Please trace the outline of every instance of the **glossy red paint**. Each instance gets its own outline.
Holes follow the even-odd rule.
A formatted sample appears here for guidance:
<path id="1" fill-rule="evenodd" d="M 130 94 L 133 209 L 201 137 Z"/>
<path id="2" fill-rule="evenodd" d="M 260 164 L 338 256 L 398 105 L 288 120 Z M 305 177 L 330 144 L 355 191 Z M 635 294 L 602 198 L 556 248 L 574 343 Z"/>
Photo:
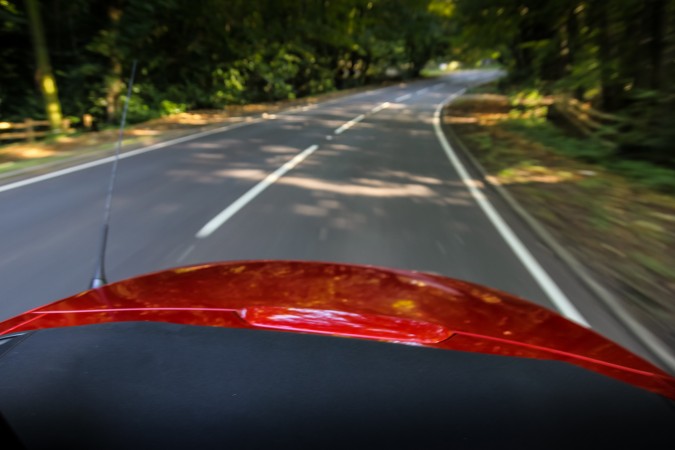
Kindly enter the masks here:
<path id="1" fill-rule="evenodd" d="M 331 310 L 317 309 L 305 309 L 270 306 L 259 306 L 245 309 L 241 312 L 242 318 L 255 327 L 291 331 L 296 331 L 383 340 L 394 342 L 421 344 L 437 344 L 449 338 L 453 334 L 443 326 L 427 322 L 397 317 L 371 314 L 357 314 Z"/>
<path id="2" fill-rule="evenodd" d="M 0 335 L 36 329 L 122 321 L 152 321 L 239 328 L 260 328 L 366 338 L 446 349 L 555 360 L 569 362 L 675 399 L 675 379 L 651 364 L 594 332 L 570 322 L 553 312 L 501 292 L 468 283 L 429 274 L 364 266 L 306 262 L 257 261 L 212 264 L 174 269 L 134 278 L 91 290 L 28 312 L 0 324 Z"/>

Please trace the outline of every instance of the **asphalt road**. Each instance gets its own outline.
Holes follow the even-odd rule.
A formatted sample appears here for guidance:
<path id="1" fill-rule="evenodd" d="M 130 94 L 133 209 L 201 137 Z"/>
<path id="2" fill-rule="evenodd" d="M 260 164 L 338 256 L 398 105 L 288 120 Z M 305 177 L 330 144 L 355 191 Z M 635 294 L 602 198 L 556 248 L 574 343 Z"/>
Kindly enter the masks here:
<path id="1" fill-rule="evenodd" d="M 110 281 L 171 267 L 212 261 L 254 259 L 292 259 L 360 263 L 433 272 L 501 289 L 590 324 L 592 328 L 644 356 L 651 357 L 582 286 L 497 197 L 475 185 L 471 170 L 451 148 L 444 148 L 434 122 L 438 106 L 465 87 L 495 75 L 484 72 L 467 72 L 443 78 L 387 87 L 272 116 L 170 145 L 139 152 L 121 159 L 113 204 L 107 272 Z M 0 186 L 0 320 L 86 289 L 94 270 L 110 162 L 86 167 L 75 166 L 59 176 Z"/>

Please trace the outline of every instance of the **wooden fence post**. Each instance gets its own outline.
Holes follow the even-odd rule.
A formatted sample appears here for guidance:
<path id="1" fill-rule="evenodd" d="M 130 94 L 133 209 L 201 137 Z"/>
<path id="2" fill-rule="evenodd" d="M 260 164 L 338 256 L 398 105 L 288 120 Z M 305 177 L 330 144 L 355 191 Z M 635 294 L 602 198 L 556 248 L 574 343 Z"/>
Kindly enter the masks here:
<path id="1" fill-rule="evenodd" d="M 24 122 L 25 123 L 26 135 L 28 142 L 34 142 L 35 140 L 34 128 L 33 121 L 31 118 L 26 118 Z"/>
<path id="2" fill-rule="evenodd" d="M 84 128 L 88 131 L 91 131 L 93 127 L 93 116 L 89 114 L 84 114 L 82 117 L 82 124 Z"/>

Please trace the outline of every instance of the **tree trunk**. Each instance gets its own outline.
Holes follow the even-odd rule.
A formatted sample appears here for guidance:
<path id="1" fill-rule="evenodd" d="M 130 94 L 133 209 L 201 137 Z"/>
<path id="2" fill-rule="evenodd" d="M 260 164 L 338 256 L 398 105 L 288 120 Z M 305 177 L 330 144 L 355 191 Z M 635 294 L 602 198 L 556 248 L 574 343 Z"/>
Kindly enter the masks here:
<path id="1" fill-rule="evenodd" d="M 118 59 L 112 57 L 111 65 L 112 65 L 111 69 L 112 73 L 107 79 L 106 84 L 106 118 L 108 123 L 111 123 L 115 122 L 117 114 L 119 97 L 123 90 L 124 86 L 121 80 L 122 72 L 122 66 Z"/>
<path id="2" fill-rule="evenodd" d="M 651 31 L 651 39 L 649 43 L 649 49 L 648 53 L 650 61 L 650 85 L 651 89 L 658 89 L 662 87 L 661 76 L 664 48 L 664 32 L 666 27 L 667 13 L 664 0 L 655 0 L 648 3 L 648 15 Z"/>
<path id="3" fill-rule="evenodd" d="M 667 92 L 675 92 L 675 4 L 671 1 L 667 6 L 664 16 L 664 33 L 663 43 L 664 41 L 660 71 L 660 78 L 663 89 Z"/>
<path id="4" fill-rule="evenodd" d="M 612 42 L 610 32 L 607 5 L 604 0 L 597 0 L 591 3 L 591 23 L 597 27 L 597 31 L 598 56 L 600 67 L 601 91 L 601 109 L 611 111 L 619 109 L 621 105 L 621 87 L 620 83 L 614 75 L 616 59 L 612 50 Z"/>
<path id="5" fill-rule="evenodd" d="M 633 78 L 633 88 L 641 90 L 655 90 L 659 89 L 661 82 L 660 78 L 661 62 L 663 47 L 663 39 L 665 6 L 663 0 L 644 1 L 633 16 L 632 23 L 626 23 L 627 28 L 632 31 L 626 33 L 625 39 L 631 43 L 629 52 L 624 55 L 626 71 Z"/>
<path id="6" fill-rule="evenodd" d="M 27 10 L 33 45 L 37 68 L 35 77 L 43 97 L 46 115 L 50 125 L 50 129 L 54 132 L 60 131 L 62 119 L 61 105 L 58 96 L 57 85 L 50 65 L 49 56 L 45 41 L 44 30 L 38 6 L 36 0 L 25 0 L 26 10 Z"/>
<path id="7" fill-rule="evenodd" d="M 368 51 L 364 57 L 362 69 L 362 73 L 361 82 L 363 84 L 367 84 L 369 80 L 368 74 L 367 74 L 371 64 L 372 58 L 370 51 Z"/>
<path id="8" fill-rule="evenodd" d="M 565 47 L 566 53 L 564 56 L 566 63 L 565 71 L 567 75 L 571 74 L 574 66 L 578 62 L 578 55 L 581 45 L 579 41 L 580 37 L 580 30 L 579 19 L 577 9 L 578 5 L 574 3 L 568 12 L 565 24 L 565 32 L 566 38 Z M 585 86 L 579 85 L 574 88 L 573 96 L 578 100 L 582 100 L 584 96 L 587 87 Z"/>
<path id="9" fill-rule="evenodd" d="M 122 15 L 122 10 L 120 6 L 116 4 L 108 7 L 108 16 L 110 20 L 111 28 L 110 37 L 111 41 L 107 44 L 110 46 L 109 53 L 111 68 L 111 73 L 106 79 L 106 118 L 108 123 L 115 122 L 118 110 L 118 106 L 119 98 L 125 86 L 121 80 L 122 74 L 122 66 L 121 59 L 116 48 L 116 41 L 119 31 L 119 25 Z"/>

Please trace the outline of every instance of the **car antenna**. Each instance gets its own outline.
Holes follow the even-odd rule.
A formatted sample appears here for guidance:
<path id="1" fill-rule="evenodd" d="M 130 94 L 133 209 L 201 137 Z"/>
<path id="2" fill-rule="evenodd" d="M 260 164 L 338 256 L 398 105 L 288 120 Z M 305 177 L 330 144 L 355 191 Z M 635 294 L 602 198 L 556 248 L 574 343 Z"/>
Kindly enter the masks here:
<path id="1" fill-rule="evenodd" d="M 90 282 L 89 288 L 92 289 L 100 287 L 108 283 L 105 274 L 105 259 L 109 230 L 109 226 L 112 198 L 122 143 L 128 108 L 132 92 L 133 84 L 136 72 L 137 60 L 134 60 L 133 63 L 124 106 L 120 122 L 119 133 L 114 159 L 111 171 L 104 209 L 104 217 L 101 235 L 100 247 L 98 256 L 97 267 L 94 275 Z"/>

